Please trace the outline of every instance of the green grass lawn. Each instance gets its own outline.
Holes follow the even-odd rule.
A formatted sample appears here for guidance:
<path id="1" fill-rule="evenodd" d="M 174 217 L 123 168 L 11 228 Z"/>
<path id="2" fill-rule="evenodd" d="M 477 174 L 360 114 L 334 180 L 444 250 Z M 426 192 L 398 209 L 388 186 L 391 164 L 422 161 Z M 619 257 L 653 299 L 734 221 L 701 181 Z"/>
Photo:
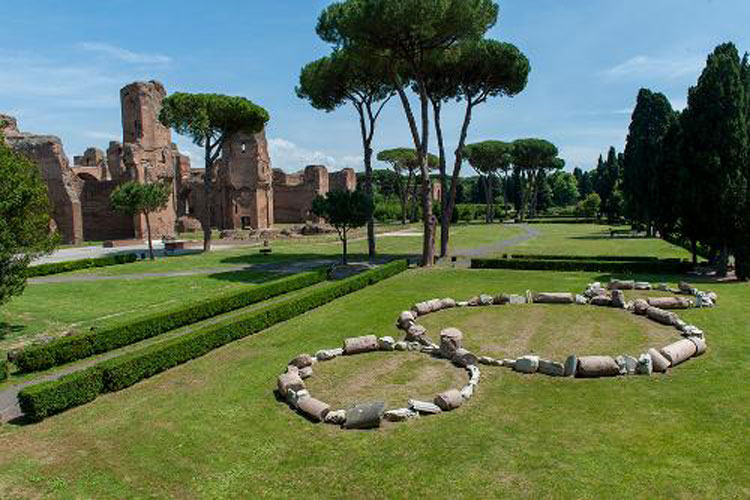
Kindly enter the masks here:
<path id="1" fill-rule="evenodd" d="M 0 489 L 4 497 L 87 498 L 246 498 L 259 497 L 362 498 L 415 497 L 456 498 L 516 497 L 531 498 L 746 498 L 750 493 L 748 414 L 750 395 L 746 382 L 750 366 L 745 341 L 750 333 L 750 284 L 710 285 L 720 295 L 717 309 L 684 311 L 681 316 L 707 330 L 709 350 L 703 357 L 688 362 L 666 375 L 595 380 L 563 379 L 520 375 L 501 368 L 486 367 L 474 398 L 455 412 L 371 431 L 344 431 L 332 426 L 310 423 L 276 400 L 273 394 L 277 375 L 295 354 L 339 346 L 345 337 L 364 334 L 397 335 L 394 322 L 398 313 L 420 299 L 447 296 L 465 298 L 480 292 L 581 291 L 587 282 L 608 278 L 589 273 L 439 269 L 411 271 L 351 295 L 114 394 L 31 426 L 0 426 Z M 582 317 L 576 306 L 545 307 L 540 315 L 519 307 L 517 322 L 511 305 L 488 312 L 445 312 L 444 321 L 465 327 L 466 345 L 515 354 L 528 350 L 556 355 L 573 350 L 629 350 L 632 355 L 662 340 L 660 328 L 652 330 L 617 310 L 595 312 L 605 329 Z M 424 366 L 438 375 L 426 379 L 407 358 L 363 382 L 375 392 L 375 379 L 393 387 L 394 404 L 406 395 L 398 389 L 415 381 L 427 394 L 452 382 L 451 367 Z M 338 375 L 340 404 L 363 385 L 352 383 L 352 366 L 335 367 L 336 360 L 320 372 L 320 391 L 334 391 Z M 441 313 L 424 320 L 434 329 L 442 325 Z M 389 360 L 382 355 L 369 363 L 382 364 Z M 367 388 L 354 397 L 368 397 Z"/>
<path id="2" fill-rule="evenodd" d="M 628 238 L 620 237 L 610 238 L 610 228 L 622 229 L 616 226 L 585 224 L 531 224 L 529 227 L 540 232 L 539 236 L 504 250 L 503 253 L 582 255 L 651 256 L 662 258 L 690 258 L 690 253 L 684 249 L 657 238 Z"/>

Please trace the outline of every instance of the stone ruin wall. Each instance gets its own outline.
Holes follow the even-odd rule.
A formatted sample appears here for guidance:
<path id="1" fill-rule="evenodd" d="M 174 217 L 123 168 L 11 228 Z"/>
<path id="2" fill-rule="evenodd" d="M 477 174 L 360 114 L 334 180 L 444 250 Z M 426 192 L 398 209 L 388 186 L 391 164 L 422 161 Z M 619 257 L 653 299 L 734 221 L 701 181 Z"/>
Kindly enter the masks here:
<path id="1" fill-rule="evenodd" d="M 319 222 L 319 219 L 311 214 L 312 200 L 319 195 L 324 195 L 330 191 L 339 190 L 355 191 L 356 187 L 356 175 L 353 169 L 344 169 L 338 172 L 329 173 L 325 166 L 318 165 L 307 166 L 302 172 L 288 174 L 276 168 L 273 172 L 274 204 L 275 221 L 281 223 L 300 223 L 308 221 Z"/>

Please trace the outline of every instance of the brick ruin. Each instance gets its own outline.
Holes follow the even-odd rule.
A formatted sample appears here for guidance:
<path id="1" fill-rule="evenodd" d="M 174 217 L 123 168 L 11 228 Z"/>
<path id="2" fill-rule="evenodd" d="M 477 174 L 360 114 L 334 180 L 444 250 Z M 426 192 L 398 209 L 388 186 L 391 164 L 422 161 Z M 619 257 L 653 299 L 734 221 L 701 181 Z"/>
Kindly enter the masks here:
<path id="1" fill-rule="evenodd" d="M 152 237 L 157 238 L 174 236 L 176 230 L 198 230 L 204 209 L 203 169 L 192 169 L 188 156 L 181 153 L 172 141 L 171 130 L 159 123 L 158 116 L 166 92 L 161 82 L 151 81 L 128 84 L 121 91 L 123 142 L 111 141 L 106 151 L 91 146 L 80 156 L 75 156 L 71 166 L 59 137 L 20 132 L 14 117 L 0 115 L 6 144 L 35 161 L 47 186 L 54 224 L 65 243 L 141 238 L 146 236 L 145 218 L 138 216 L 134 218 L 114 212 L 109 201 L 112 191 L 121 184 L 130 181 L 143 183 L 164 182 L 172 185 L 172 193 L 165 208 L 151 215 Z M 312 199 L 333 189 L 356 189 L 356 177 L 352 168 L 332 173 L 322 166 L 309 166 L 301 173 L 287 174 L 279 170 L 272 171 L 265 131 L 253 135 L 238 134 L 224 144 L 215 177 L 212 226 L 218 229 L 268 229 L 276 222 L 299 223 L 314 219 L 310 213 Z"/>

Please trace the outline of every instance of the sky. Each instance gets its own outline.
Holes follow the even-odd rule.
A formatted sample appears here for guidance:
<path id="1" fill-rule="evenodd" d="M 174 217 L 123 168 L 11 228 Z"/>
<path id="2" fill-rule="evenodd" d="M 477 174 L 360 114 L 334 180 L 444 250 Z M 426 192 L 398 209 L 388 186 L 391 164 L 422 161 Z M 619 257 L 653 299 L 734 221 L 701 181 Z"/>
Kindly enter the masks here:
<path id="1" fill-rule="evenodd" d="M 319 112 L 294 94 L 301 66 L 330 52 L 330 47 L 318 39 L 314 29 L 318 14 L 330 2 L 318 0 L 219 0 L 212 2 L 189 0 L 24 0 L 10 5 L 4 0 L 0 17 L 0 112 L 18 117 L 21 130 L 60 136 L 68 156 L 81 154 L 89 145 L 105 149 L 110 140 L 121 140 L 119 89 L 132 81 L 154 79 L 163 82 L 169 92 L 209 92 L 244 96 L 266 108 L 272 117 L 266 132 L 273 166 L 292 173 L 310 164 L 323 164 L 334 170 L 346 167 L 362 170 L 362 149 L 356 113 L 349 105 L 331 113 Z M 515 98 L 497 98 L 477 108 L 469 133 L 469 142 L 491 139 L 546 138 L 558 146 L 568 168 L 590 169 L 611 144 L 621 151 L 638 89 L 644 87 L 664 93 L 677 109 L 685 108 L 687 89 L 696 82 L 708 55 L 718 43 L 733 41 L 741 52 L 750 49 L 750 0 L 500 0 L 499 22 L 486 36 L 517 45 L 531 61 L 528 87 Z M 413 147 L 401 104 L 394 98 L 386 108 L 377 129 L 373 148 Z M 460 104 L 449 104 L 443 118 L 448 150 L 454 150 L 463 113 Z M 201 167 L 202 153 L 187 138 L 175 136 L 175 142 L 194 159 L 193 167 Z"/>

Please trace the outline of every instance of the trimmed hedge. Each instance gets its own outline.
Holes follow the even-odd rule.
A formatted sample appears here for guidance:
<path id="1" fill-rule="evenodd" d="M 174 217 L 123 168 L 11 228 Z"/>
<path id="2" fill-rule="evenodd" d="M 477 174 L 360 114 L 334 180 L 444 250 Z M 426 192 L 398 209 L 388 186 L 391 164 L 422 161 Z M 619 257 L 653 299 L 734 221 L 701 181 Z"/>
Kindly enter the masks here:
<path id="1" fill-rule="evenodd" d="M 471 269 L 505 269 L 528 270 L 571 271 L 600 272 L 623 274 L 682 274 L 691 270 L 692 266 L 689 262 L 641 261 L 621 262 L 585 260 L 544 260 L 522 259 L 471 259 Z"/>
<path id="2" fill-rule="evenodd" d="M 252 312 L 245 316 L 209 326 L 201 330 L 112 359 L 54 381 L 45 382 L 25 388 L 18 395 L 20 405 L 25 415 L 32 420 L 39 420 L 70 408 L 92 401 L 98 394 L 117 391 L 178 365 L 204 355 L 217 348 L 265 329 L 323 305 L 343 296 L 400 273 L 407 268 L 407 261 L 396 261 L 373 270 L 306 292 L 295 298 Z"/>
<path id="3" fill-rule="evenodd" d="M 289 292 L 301 289 L 326 280 L 326 270 L 320 270 L 303 273 L 279 280 L 272 283 L 182 306 L 176 309 L 158 312 L 141 318 L 133 322 L 72 336 L 56 339 L 46 344 L 28 346 L 19 352 L 14 362 L 20 372 L 25 373 L 43 370 L 106 352 L 156 336 L 171 330 L 217 316 Z"/>
<path id="4" fill-rule="evenodd" d="M 574 255 L 542 254 L 503 254 L 503 258 L 521 259 L 530 260 L 577 260 L 600 261 L 613 261 L 636 262 L 649 262 L 660 261 L 659 257 L 643 256 L 596 256 Z M 678 262 L 680 259 L 664 259 L 661 261 Z"/>
<path id="5" fill-rule="evenodd" d="M 31 266 L 26 268 L 26 274 L 27 278 L 45 276 L 85 269 L 94 268 L 105 267 L 135 262 L 138 259 L 136 254 L 131 253 L 127 254 L 122 254 L 106 256 L 102 257 L 52 263 Z"/>

